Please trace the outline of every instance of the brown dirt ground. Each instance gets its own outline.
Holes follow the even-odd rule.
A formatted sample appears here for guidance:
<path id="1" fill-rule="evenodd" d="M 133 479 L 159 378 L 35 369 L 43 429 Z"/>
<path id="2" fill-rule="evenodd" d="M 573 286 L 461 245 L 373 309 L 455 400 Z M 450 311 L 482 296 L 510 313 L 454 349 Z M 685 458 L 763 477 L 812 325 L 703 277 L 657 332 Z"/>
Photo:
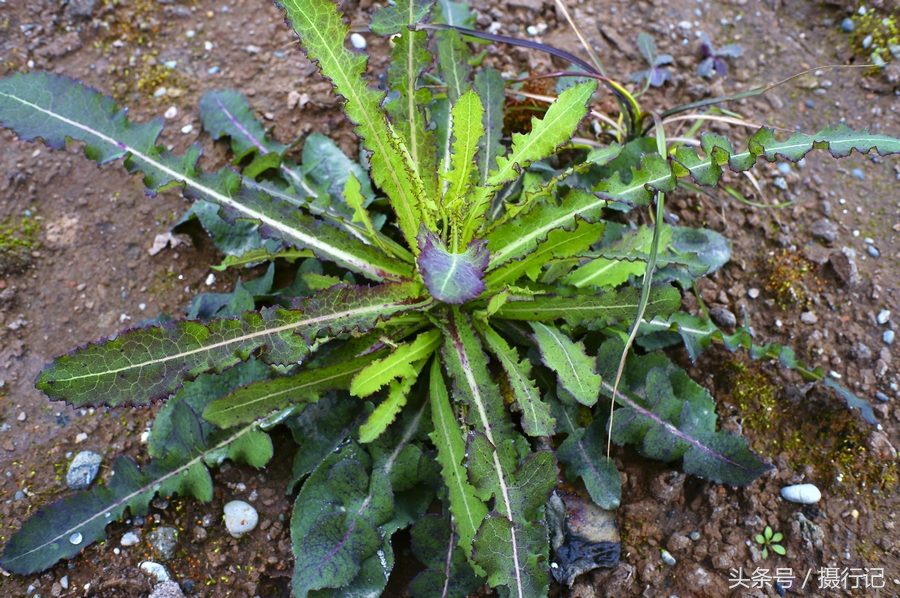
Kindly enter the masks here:
<path id="1" fill-rule="evenodd" d="M 680 192 L 669 203 L 684 223 L 708 226 L 734 239 L 733 261 L 699 289 L 706 303 L 747 314 L 759 340 L 784 342 L 812 365 L 822 365 L 877 406 L 878 430 L 844 409 L 839 398 L 774 365 L 713 349 L 696 366 L 676 354 L 718 399 L 723 426 L 741 432 L 778 468 L 745 489 L 722 487 L 682 475 L 677 465 L 647 463 L 626 449 L 615 452 L 625 479 L 623 503 L 617 514 L 623 541 L 623 563 L 617 571 L 584 576 L 570 592 L 570 596 L 776 596 L 775 587 L 729 589 L 730 569 L 791 568 L 798 587 L 811 569 L 806 588 L 789 591 L 804 596 L 847 594 L 890 596 L 900 591 L 900 538 L 896 530 L 900 395 L 891 349 L 883 343 L 875 315 L 885 308 L 899 315 L 897 158 L 854 157 L 839 163 L 819 152 L 786 176 L 787 191 L 774 187 L 775 165 L 757 166 L 766 204 L 794 200 L 787 209 L 751 208 L 731 200 Z M 143 460 L 139 436 L 151 420 L 154 409 L 86 412 L 49 402 L 32 385 L 37 372 L 52 357 L 160 313 L 179 315 L 196 292 L 230 291 L 238 275 L 229 271 L 208 288 L 203 281 L 221 257 L 200 233 L 193 245 L 147 255 L 155 235 L 166 231 L 189 206 L 177 192 L 146 198 L 139 180 L 112 163 L 98 173 L 76 144 L 59 153 L 0 131 L 0 221 L 35 226 L 34 244 L 0 256 L 0 423 L 0 540 L 7 537 L 37 508 L 65 494 L 66 454 L 87 448 L 103 454 L 106 465 L 121 453 Z M 265 1 L 149 0 L 42 2 L 7 0 L 0 3 L 0 76 L 35 68 L 68 74 L 118 98 L 139 122 L 178 108 L 161 140 L 179 152 L 197 139 L 206 146 L 205 168 L 223 166 L 227 149 L 202 134 L 196 105 L 205 90 L 228 88 L 243 90 L 281 143 L 315 130 L 334 137 L 348 154 L 356 155 L 355 142 L 328 88 L 296 46 L 279 9 Z M 674 83 L 642 100 L 665 109 L 713 93 L 730 93 L 769 83 L 814 66 L 853 62 L 853 48 L 835 26 L 847 14 L 842 6 L 804 1 L 637 1 L 588 0 L 570 4 L 582 29 L 614 76 L 624 80 L 641 67 L 633 41 L 644 30 L 676 61 Z M 182 529 L 179 557 L 165 565 L 191 596 L 286 596 L 291 550 L 284 530 L 291 503 L 282 490 L 287 473 L 276 464 L 261 473 L 244 467 L 222 467 L 215 475 L 216 497 L 209 505 L 175 501 L 146 520 L 144 532 L 163 521 Z M 839 120 L 900 136 L 896 97 L 886 77 L 864 77 L 860 70 L 825 71 L 790 82 L 765 96 L 733 102 L 727 106 L 752 122 L 811 132 Z M 140 596 L 152 587 L 138 568 L 147 547 L 118 548 L 126 522 L 109 526 L 109 542 L 87 547 L 81 556 L 30 578 L 0 576 L 2 596 L 24 596 L 30 584 L 43 596 Z M 498 20 L 504 35 L 525 36 L 525 26 L 546 23 L 542 41 L 578 52 L 578 43 L 549 0 L 513 0 L 506 6 L 479 7 L 481 29 Z M 217 523 L 202 542 L 193 537 L 195 522 L 210 513 L 218 522 L 223 502 L 256 491 L 263 524 L 241 543 L 229 538 Z M 738 43 L 746 50 L 726 78 L 706 81 L 694 76 L 699 54 L 693 32 L 705 30 L 717 44 Z M 883 569 L 883 590 L 819 590 L 818 569 Z M 547 58 L 526 50 L 493 47 L 487 60 L 505 72 L 550 69 Z M 825 496 L 817 506 L 801 508 L 777 497 L 781 486 L 802 481 L 818 484 Z M 767 525 L 785 534 L 786 556 L 761 560 L 752 538 Z M 846 246 L 856 250 L 861 282 L 851 286 L 835 272 L 830 256 Z M 811 224 L 822 217 L 826 201 L 839 238 L 829 246 L 811 235 Z M 385 42 L 369 37 L 372 75 L 385 69 Z M 372 7 L 371 0 L 343 4 L 356 24 Z M 286 107 L 291 89 L 310 94 L 303 108 Z M 712 129 L 741 140 L 745 130 L 715 123 Z M 866 236 L 882 253 L 876 260 L 866 255 Z M 729 181 L 748 195 L 753 188 L 734 175 Z M 662 564 L 663 547 L 677 559 L 675 567 Z M 801 322 L 802 312 L 813 312 L 816 323 Z M 67 574 L 70 588 L 62 591 L 57 582 Z M 886 404 L 873 398 L 877 390 L 890 397 Z M 747 298 L 750 287 L 762 290 L 758 299 Z M 155 99 L 154 90 L 164 86 L 170 93 Z M 161 63 L 175 59 L 179 66 L 169 71 Z"/>

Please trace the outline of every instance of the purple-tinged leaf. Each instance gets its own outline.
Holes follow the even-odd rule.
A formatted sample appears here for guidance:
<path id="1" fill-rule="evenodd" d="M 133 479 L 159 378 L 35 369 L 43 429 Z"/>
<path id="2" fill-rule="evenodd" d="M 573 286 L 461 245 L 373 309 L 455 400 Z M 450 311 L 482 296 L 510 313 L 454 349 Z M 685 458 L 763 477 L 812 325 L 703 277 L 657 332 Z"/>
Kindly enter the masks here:
<path id="1" fill-rule="evenodd" d="M 471 242 L 463 253 L 449 252 L 440 237 L 422 226 L 417 240 L 420 253 L 417 259 L 420 273 L 430 294 L 440 302 L 458 305 L 477 298 L 485 289 L 484 274 L 489 258 L 485 240 L 476 240 Z"/>
<path id="2" fill-rule="evenodd" d="M 708 57 L 701 62 L 698 67 L 697 74 L 702 77 L 708 77 L 712 74 L 714 66 L 714 58 Z"/>

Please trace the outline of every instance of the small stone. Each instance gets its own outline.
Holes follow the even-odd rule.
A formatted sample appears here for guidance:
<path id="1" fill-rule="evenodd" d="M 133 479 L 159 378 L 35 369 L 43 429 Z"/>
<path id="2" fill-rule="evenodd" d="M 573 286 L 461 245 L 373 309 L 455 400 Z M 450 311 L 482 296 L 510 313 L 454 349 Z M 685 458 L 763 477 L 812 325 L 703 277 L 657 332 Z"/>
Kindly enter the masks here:
<path id="1" fill-rule="evenodd" d="M 666 550 L 662 550 L 661 555 L 662 561 L 669 566 L 674 566 L 676 563 L 676 559 Z"/>
<path id="2" fill-rule="evenodd" d="M 894 342 L 895 334 L 893 330 L 886 330 L 883 334 L 883 342 L 888 345 L 890 345 Z"/>
<path id="3" fill-rule="evenodd" d="M 862 181 L 866 180 L 865 179 L 865 175 L 862 170 L 858 168 L 855 168 L 851 170 L 852 177 L 853 176 Z"/>
<path id="4" fill-rule="evenodd" d="M 235 538 L 239 538 L 256 527 L 258 520 L 258 515 L 256 510 L 250 505 L 243 501 L 236 500 L 228 503 L 224 506 L 224 514 L 226 530 Z"/>
<path id="5" fill-rule="evenodd" d="M 882 310 L 877 314 L 876 320 L 879 324 L 884 325 L 889 321 L 891 314 L 890 310 Z"/>
<path id="6" fill-rule="evenodd" d="M 802 504 L 813 504 L 817 502 L 821 499 L 821 492 L 814 484 L 800 484 L 784 487 L 781 491 L 781 495 L 786 501 Z"/>
<path id="7" fill-rule="evenodd" d="M 164 61 L 164 65 L 167 69 L 172 70 L 177 67 L 177 61 L 175 60 Z"/>
<path id="8" fill-rule="evenodd" d="M 696 541 L 700 540 L 701 536 L 700 532 L 695 531 L 688 534 L 688 536 L 692 541 Z"/>
<path id="9" fill-rule="evenodd" d="M 855 23 L 851 18 L 847 17 L 842 20 L 840 26 L 842 32 L 847 33 L 852 33 L 855 28 Z"/>
<path id="10" fill-rule="evenodd" d="M 204 49 L 207 51 L 211 51 L 213 48 L 213 43 L 209 41 L 205 41 L 204 44 Z"/>
<path id="11" fill-rule="evenodd" d="M 181 128 L 181 132 L 184 134 L 188 134 L 192 132 L 193 130 L 193 125 L 191 124 L 187 124 L 189 125 L 186 125 Z"/>
<path id="12" fill-rule="evenodd" d="M 75 438 L 75 443 L 78 444 L 87 440 L 88 438 L 88 434 L 83 432 L 78 434 L 77 434 Z"/>
<path id="13" fill-rule="evenodd" d="M 194 542 L 204 542 L 208 537 L 208 533 L 204 527 L 198 525 L 193 528 L 193 538 Z"/>
<path id="14" fill-rule="evenodd" d="M 813 101 L 811 100 L 805 100 L 804 104 L 806 108 L 810 109 L 814 109 L 815 107 L 815 105 Z"/>
<path id="15" fill-rule="evenodd" d="M 787 174 L 791 173 L 792 169 L 790 164 L 786 162 L 778 162 L 777 167 L 778 171 L 783 175 L 787 175 Z"/>
<path id="16" fill-rule="evenodd" d="M 873 258 L 877 258 L 880 256 L 880 252 L 878 249 L 871 245 L 870 245 L 866 247 L 866 249 L 867 253 Z"/>
<path id="17" fill-rule="evenodd" d="M 729 310 L 721 307 L 717 307 L 710 310 L 710 316 L 715 323 L 720 326 L 726 328 L 731 328 L 735 327 L 737 323 L 735 314 Z"/>
<path id="18" fill-rule="evenodd" d="M 833 253 L 830 258 L 830 262 L 835 272 L 842 281 L 849 286 L 855 286 L 860 284 L 861 280 L 856 262 L 856 253 L 854 249 L 847 247 L 843 247 L 840 252 Z"/>
<path id="19" fill-rule="evenodd" d="M 835 242 L 838 238 L 838 228 L 834 223 L 827 219 L 822 218 L 816 221 L 810 226 L 810 234 L 815 237 L 819 238 L 829 243 Z"/>
<path id="20" fill-rule="evenodd" d="M 100 455 L 91 451 L 80 451 L 74 458 L 67 472 L 67 482 L 69 489 L 78 490 L 88 488 L 98 473 L 102 459 Z"/>
<path id="21" fill-rule="evenodd" d="M 351 43 L 353 47 L 359 50 L 363 50 L 366 48 L 367 44 L 365 37 L 358 33 L 352 33 L 351 36 Z"/>
<path id="22" fill-rule="evenodd" d="M 756 288 L 750 288 L 748 291 L 748 295 L 751 299 L 755 299 L 759 297 L 760 293 L 760 290 Z"/>
<path id="23" fill-rule="evenodd" d="M 22 422 L 26 421 L 27 417 L 26 413 L 23 411 L 22 413 L 21 411 L 17 417 L 17 421 Z"/>
<path id="24" fill-rule="evenodd" d="M 252 55 L 260 53 L 262 51 L 260 47 L 253 45 L 248 45 L 245 49 L 247 53 Z"/>
<path id="25" fill-rule="evenodd" d="M 209 286 L 213 285 L 216 281 L 216 277 L 215 277 L 214 273 L 210 273 L 205 280 L 205 286 Z"/>
<path id="26" fill-rule="evenodd" d="M 169 581 L 170 578 L 164 566 L 158 563 L 151 561 L 145 561 L 140 564 L 140 569 L 152 578 L 155 578 L 157 582 L 162 582 Z"/>
<path id="27" fill-rule="evenodd" d="M 811 325 L 817 323 L 818 319 L 816 315 L 812 311 L 808 311 L 802 313 L 800 317 L 801 322 Z"/>
<path id="28" fill-rule="evenodd" d="M 176 117 L 178 113 L 177 107 L 173 106 L 172 106 L 168 108 L 164 114 L 164 118 L 168 119 L 172 119 Z"/>
<path id="29" fill-rule="evenodd" d="M 174 527 L 163 526 L 151 531 L 147 536 L 151 549 L 158 560 L 165 561 L 169 560 L 174 556 L 177 545 L 178 532 Z"/>
<path id="30" fill-rule="evenodd" d="M 169 581 L 165 581 L 155 586 L 148 598 L 184 598 L 184 595 L 180 587 L 177 582 L 170 580 Z"/>
<path id="31" fill-rule="evenodd" d="M 156 89 L 153 94 L 153 97 L 158 98 L 162 97 L 166 95 L 168 91 L 166 87 L 161 86 Z"/>
<path id="32" fill-rule="evenodd" d="M 295 90 L 291 90 L 288 94 L 287 101 L 287 109 L 290 110 L 294 109 L 298 104 L 301 96 L 300 92 Z"/>
<path id="33" fill-rule="evenodd" d="M 63 576 L 59 581 L 60 585 L 63 590 L 67 590 L 69 587 L 69 581 L 68 576 Z"/>
<path id="34" fill-rule="evenodd" d="M 26 494 L 21 490 L 17 490 L 14 496 L 14 500 L 16 501 L 23 500 L 26 498 Z"/>
<path id="35" fill-rule="evenodd" d="M 872 355 L 871 349 L 862 343 L 856 343 L 851 349 L 851 353 L 855 359 L 865 361 L 871 359 Z"/>
<path id="36" fill-rule="evenodd" d="M 210 67 L 206 70 L 209 75 L 214 75 L 219 73 L 221 69 L 220 68 L 218 65 Z"/>
<path id="37" fill-rule="evenodd" d="M 885 394 L 883 392 L 877 391 L 875 394 L 876 399 L 885 403 L 890 401 L 890 398 Z"/>
<path id="38" fill-rule="evenodd" d="M 123 534 L 123 535 L 120 541 L 121 546 L 126 547 L 134 546 L 140 542 L 140 531 L 130 531 Z"/>

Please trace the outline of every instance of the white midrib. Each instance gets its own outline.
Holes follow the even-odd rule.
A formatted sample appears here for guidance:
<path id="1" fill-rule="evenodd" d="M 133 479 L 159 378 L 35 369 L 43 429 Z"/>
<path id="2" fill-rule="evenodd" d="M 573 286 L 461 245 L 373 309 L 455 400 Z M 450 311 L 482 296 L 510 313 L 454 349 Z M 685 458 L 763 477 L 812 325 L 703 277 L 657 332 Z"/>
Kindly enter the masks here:
<path id="1" fill-rule="evenodd" d="M 219 348 L 265 336 L 273 335 L 301 327 L 314 325 L 347 317 L 359 316 L 381 311 L 394 304 L 390 302 L 378 305 L 311 318 L 293 323 L 266 329 L 234 338 L 162 358 L 149 360 L 117 369 L 60 379 L 59 382 L 67 382 L 116 374 L 120 372 L 141 368 L 180 359 L 199 353 L 213 351 Z M 427 305 L 431 300 L 409 305 L 410 310 Z"/>
<path id="2" fill-rule="evenodd" d="M 498 474 L 498 480 L 504 505 L 507 513 L 506 517 L 510 522 L 510 531 L 512 542 L 513 559 L 517 593 L 519 598 L 524 598 L 522 583 L 515 526 L 512 520 L 512 507 L 508 489 L 506 485 L 504 472 L 496 449 L 497 445 L 494 440 L 484 404 L 475 379 L 469 366 L 469 361 L 464 346 L 460 343 L 458 347 L 467 382 L 472 392 L 472 397 L 475 402 L 481 420 L 485 435 L 494 448 L 493 455 L 494 466 Z"/>
<path id="3" fill-rule="evenodd" d="M 452 465 L 463 463 L 464 458 L 464 454 L 458 454 L 453 450 L 452 439 L 449 425 L 446 419 L 446 414 L 440 409 L 437 410 L 441 423 L 441 432 L 444 437 L 445 444 L 448 448 L 450 458 Z M 469 502 L 463 499 L 462 504 L 464 506 L 467 517 L 472 526 L 472 529 L 477 529 L 478 523 L 469 507 Z M 466 496 L 468 493 L 465 488 L 465 483 L 461 476 L 454 474 L 459 491 L 462 496 Z M 457 469 L 451 467 L 451 471 L 457 472 Z"/>
<path id="4" fill-rule="evenodd" d="M 573 377 L 577 380 L 582 393 L 584 393 L 585 389 L 580 377 L 578 376 L 578 372 L 576 367 L 569 357 L 568 352 L 562 343 L 550 328 L 543 324 L 533 321 L 532 326 L 540 326 L 552 337 L 554 342 L 558 345 L 570 367 L 573 373 Z"/>
<path id="5" fill-rule="evenodd" d="M 226 205 L 243 213 L 250 219 L 259 221 L 296 239 L 308 247 L 317 249 L 337 261 L 374 276 L 378 280 L 383 280 L 385 272 L 381 268 L 377 267 L 335 247 L 323 243 L 316 238 L 305 234 L 263 214 L 249 208 L 218 192 L 195 181 L 172 169 L 134 148 L 70 119 L 15 96 L 2 94 L 31 108 L 85 132 L 127 152 L 170 176 L 173 181 L 181 180 L 185 186 L 195 188 L 203 194 L 212 197 L 222 205 Z"/>

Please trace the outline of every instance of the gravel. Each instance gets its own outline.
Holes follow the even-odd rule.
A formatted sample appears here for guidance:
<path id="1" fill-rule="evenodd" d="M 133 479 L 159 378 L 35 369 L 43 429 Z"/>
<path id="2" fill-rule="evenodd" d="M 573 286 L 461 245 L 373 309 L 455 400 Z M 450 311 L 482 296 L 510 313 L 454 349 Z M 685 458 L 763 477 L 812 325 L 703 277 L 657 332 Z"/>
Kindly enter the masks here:
<path id="1" fill-rule="evenodd" d="M 894 342 L 895 334 L 893 330 L 885 330 L 882 337 L 885 344 L 890 345 Z"/>
<path id="2" fill-rule="evenodd" d="M 66 479 L 69 488 L 73 490 L 78 490 L 88 488 L 98 474 L 102 458 L 100 455 L 91 451 L 80 451 L 74 458 L 68 470 Z"/>
<path id="3" fill-rule="evenodd" d="M 801 484 L 784 487 L 781 491 L 781 495 L 786 501 L 802 504 L 813 504 L 817 502 L 821 499 L 821 492 L 814 484 Z"/>
<path id="4" fill-rule="evenodd" d="M 177 545 L 178 533 L 175 528 L 167 526 L 162 526 L 148 533 L 147 538 L 150 544 L 151 549 L 155 558 L 164 562 L 169 560 L 174 556 Z"/>
<path id="5" fill-rule="evenodd" d="M 156 579 L 159 582 L 165 582 L 171 580 L 164 566 L 158 563 L 151 561 L 143 561 L 140 566 L 141 570 L 149 576 Z"/>
<path id="6" fill-rule="evenodd" d="M 729 310 L 721 307 L 717 307 L 710 310 L 710 316 L 717 325 L 726 328 L 732 328 L 736 326 L 737 322 L 735 314 Z"/>
<path id="7" fill-rule="evenodd" d="M 154 587 L 152 592 L 149 596 L 149 598 L 184 598 L 184 595 L 180 587 L 177 582 L 170 580 L 158 584 Z"/>
<path id="8" fill-rule="evenodd" d="M 876 247 L 870 245 L 866 247 L 866 250 L 869 255 L 874 258 L 878 258 L 880 256 L 880 252 Z"/>
<path id="9" fill-rule="evenodd" d="M 667 550 L 663 550 L 661 554 L 662 561 L 669 566 L 673 566 L 676 564 L 676 560 Z"/>
<path id="10" fill-rule="evenodd" d="M 136 545 L 140 542 L 140 531 L 131 531 L 124 533 L 119 543 L 124 547 L 128 547 Z"/>
<path id="11" fill-rule="evenodd" d="M 810 228 L 810 232 L 813 237 L 819 238 L 829 243 L 834 243 L 838 238 L 838 229 L 837 225 L 827 219 L 823 218 L 815 221 Z"/>
<path id="12" fill-rule="evenodd" d="M 847 33 L 852 33 L 855 28 L 855 23 L 851 18 L 847 17 L 842 20 L 840 26 L 842 32 Z"/>
<path id="13" fill-rule="evenodd" d="M 258 515 L 256 510 L 250 505 L 243 501 L 236 500 L 228 503 L 224 506 L 224 516 L 226 528 L 231 536 L 235 538 L 239 538 L 255 528 L 258 522 Z"/>
<path id="14" fill-rule="evenodd" d="M 890 320 L 891 314 L 890 310 L 882 310 L 877 314 L 876 320 L 879 324 L 884 325 Z"/>

